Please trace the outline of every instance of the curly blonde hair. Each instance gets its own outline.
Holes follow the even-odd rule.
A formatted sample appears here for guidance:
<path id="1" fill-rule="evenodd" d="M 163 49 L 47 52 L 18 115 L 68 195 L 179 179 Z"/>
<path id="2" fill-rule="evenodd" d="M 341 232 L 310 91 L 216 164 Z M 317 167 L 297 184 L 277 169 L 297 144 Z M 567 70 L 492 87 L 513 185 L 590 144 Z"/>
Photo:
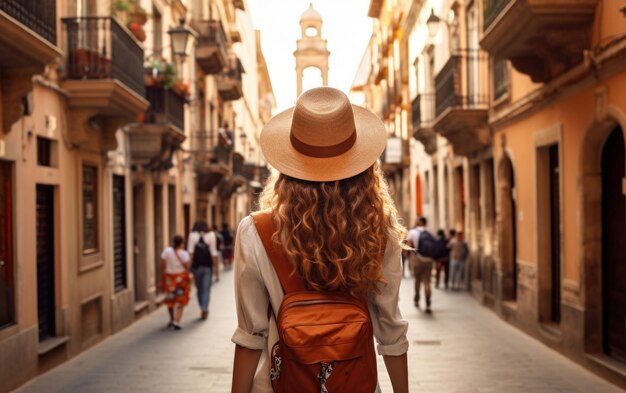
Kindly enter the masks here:
<path id="1" fill-rule="evenodd" d="M 272 209 L 276 227 L 276 231 L 272 238 L 274 242 L 281 244 L 290 260 L 296 265 L 299 274 L 310 289 L 321 291 L 338 291 L 360 296 L 380 292 L 379 285 L 386 283 L 382 273 L 382 260 L 388 240 L 401 245 L 406 235 L 406 230 L 399 222 L 396 209 L 378 163 L 363 172 L 348 179 L 326 182 L 313 182 L 300 180 L 281 174 L 273 173 L 260 197 L 260 209 Z"/>

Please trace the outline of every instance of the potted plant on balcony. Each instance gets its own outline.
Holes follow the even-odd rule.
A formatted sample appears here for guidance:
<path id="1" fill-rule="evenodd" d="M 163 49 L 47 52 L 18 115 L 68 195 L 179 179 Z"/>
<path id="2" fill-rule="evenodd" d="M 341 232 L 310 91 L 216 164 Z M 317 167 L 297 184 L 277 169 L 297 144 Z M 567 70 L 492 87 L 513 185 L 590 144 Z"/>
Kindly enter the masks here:
<path id="1" fill-rule="evenodd" d="M 174 63 L 168 62 L 161 58 L 155 58 L 148 62 L 145 67 L 145 86 L 157 86 L 162 87 L 165 89 L 170 89 L 178 81 L 178 74 L 177 69 Z"/>
<path id="2" fill-rule="evenodd" d="M 182 81 L 182 80 L 178 79 L 174 84 L 171 89 L 177 94 L 187 100 L 190 95 L 190 89 L 189 84 Z"/>
<path id="3" fill-rule="evenodd" d="M 139 3 L 139 0 L 115 0 L 112 4 L 111 15 L 119 19 L 139 41 L 143 42 L 146 38 L 146 34 L 143 26 L 147 21 L 148 17 L 148 13 L 143 9 Z"/>

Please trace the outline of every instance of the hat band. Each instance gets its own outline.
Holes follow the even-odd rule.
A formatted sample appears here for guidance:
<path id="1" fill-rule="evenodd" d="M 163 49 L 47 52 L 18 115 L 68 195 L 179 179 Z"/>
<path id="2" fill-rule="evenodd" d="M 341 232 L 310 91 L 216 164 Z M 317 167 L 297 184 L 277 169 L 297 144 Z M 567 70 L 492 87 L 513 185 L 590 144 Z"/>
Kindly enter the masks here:
<path id="1" fill-rule="evenodd" d="M 346 140 L 337 144 L 328 146 L 316 146 L 307 144 L 296 138 L 293 133 L 290 133 L 290 141 L 293 147 L 299 152 L 305 155 L 318 158 L 325 158 L 334 157 L 342 154 L 349 150 L 353 146 L 356 141 L 357 135 L 355 130 Z"/>

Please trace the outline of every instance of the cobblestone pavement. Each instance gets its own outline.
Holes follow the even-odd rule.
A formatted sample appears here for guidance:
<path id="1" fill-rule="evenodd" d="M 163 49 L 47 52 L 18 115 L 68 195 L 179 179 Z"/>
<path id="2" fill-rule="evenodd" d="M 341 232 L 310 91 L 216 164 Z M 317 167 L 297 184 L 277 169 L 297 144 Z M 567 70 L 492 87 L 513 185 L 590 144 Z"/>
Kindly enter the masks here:
<path id="1" fill-rule="evenodd" d="M 401 307 L 405 316 L 410 321 L 409 339 L 411 343 L 409 358 L 411 392 L 441 393 L 446 392 L 550 393 L 555 392 L 608 393 L 620 390 L 503 322 L 491 312 L 480 305 L 466 294 L 435 290 L 433 297 L 434 315 L 429 316 L 418 311 L 412 306 L 412 279 L 406 278 L 402 287 Z M 204 323 L 197 321 L 199 312 L 194 298 L 186 310 L 181 331 L 167 331 L 165 327 L 167 317 L 165 309 L 160 309 L 91 349 L 24 386 L 18 392 L 78 392 L 82 393 L 117 392 L 203 392 L 220 393 L 229 391 L 232 367 L 233 345 L 229 340 L 235 326 L 232 272 L 224 271 L 220 282 L 213 286 L 210 319 Z M 379 363 L 382 392 L 391 392 L 390 384 L 381 357 Z"/>

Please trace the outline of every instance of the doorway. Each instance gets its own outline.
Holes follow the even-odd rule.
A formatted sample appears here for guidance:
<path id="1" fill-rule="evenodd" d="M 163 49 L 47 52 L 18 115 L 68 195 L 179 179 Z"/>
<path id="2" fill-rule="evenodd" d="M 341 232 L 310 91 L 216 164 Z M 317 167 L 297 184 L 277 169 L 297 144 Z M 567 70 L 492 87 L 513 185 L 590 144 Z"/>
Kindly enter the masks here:
<path id="1" fill-rule="evenodd" d="M 518 275 L 517 252 L 517 213 L 515 195 L 515 178 L 513 165 L 509 156 L 504 154 L 499 167 L 500 209 L 500 268 L 502 276 L 501 282 L 502 300 L 513 301 L 517 301 L 517 279 Z"/>
<path id="2" fill-rule="evenodd" d="M 161 293 L 160 286 L 161 279 L 160 262 L 160 256 L 164 248 L 163 210 L 163 185 L 157 184 L 153 186 L 154 200 L 154 236 L 155 256 L 154 260 L 155 266 L 155 285 L 157 289 L 157 293 Z"/>
<path id="3" fill-rule="evenodd" d="M 538 308 L 539 320 L 544 323 L 560 324 L 561 318 L 562 247 L 561 224 L 561 196 L 560 185 L 561 181 L 559 143 L 558 142 L 537 147 L 537 171 L 536 175 L 537 181 L 537 230 L 536 234 L 537 238 Z"/>
<path id="4" fill-rule="evenodd" d="M 36 263 L 37 273 L 37 303 L 39 338 L 39 342 L 56 335 L 55 316 L 55 243 L 54 234 L 55 230 L 54 209 L 54 187 L 46 185 L 36 185 L 36 252 L 37 258 Z"/>
<path id="5" fill-rule="evenodd" d="M 147 279 L 147 242 L 146 209 L 145 188 L 143 184 L 138 184 L 133 186 L 133 249 L 134 281 L 134 288 L 135 302 L 143 301 L 147 300 L 148 286 Z"/>
<path id="6" fill-rule="evenodd" d="M 114 276 L 114 291 L 118 292 L 127 288 L 127 258 L 126 235 L 126 209 L 125 176 L 113 175 L 112 200 L 113 198 L 113 254 Z"/>
<path id="7" fill-rule="evenodd" d="M 626 277 L 625 216 L 625 199 L 622 186 L 625 175 L 625 157 L 623 133 L 621 127 L 616 127 L 611 133 L 605 143 L 602 152 L 601 170 L 602 182 L 602 271 L 603 347 L 604 353 L 622 362 L 626 362 Z"/>
<path id="8" fill-rule="evenodd" d="M 11 324 L 15 323 L 15 283 L 13 253 L 13 190 L 12 167 L 10 163 L 0 161 L 0 329 Z"/>

